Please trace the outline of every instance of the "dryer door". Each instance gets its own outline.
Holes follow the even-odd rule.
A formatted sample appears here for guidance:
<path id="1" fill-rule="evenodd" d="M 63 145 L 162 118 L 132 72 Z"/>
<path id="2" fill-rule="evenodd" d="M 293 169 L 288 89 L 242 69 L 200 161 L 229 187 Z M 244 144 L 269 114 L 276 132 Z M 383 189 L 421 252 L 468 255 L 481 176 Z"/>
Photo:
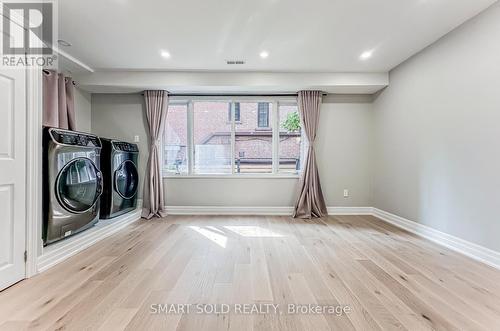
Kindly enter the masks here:
<path id="1" fill-rule="evenodd" d="M 117 169 L 114 174 L 114 188 L 117 193 L 124 199 L 130 199 L 134 197 L 137 192 L 138 186 L 138 172 L 135 164 L 130 160 L 126 160 Z"/>
<path id="2" fill-rule="evenodd" d="M 67 210 L 74 213 L 82 213 L 92 208 L 97 201 L 102 192 L 102 177 L 101 173 L 93 162 L 87 158 L 77 158 L 67 163 L 60 172 L 56 181 L 56 190 L 59 203 Z"/>

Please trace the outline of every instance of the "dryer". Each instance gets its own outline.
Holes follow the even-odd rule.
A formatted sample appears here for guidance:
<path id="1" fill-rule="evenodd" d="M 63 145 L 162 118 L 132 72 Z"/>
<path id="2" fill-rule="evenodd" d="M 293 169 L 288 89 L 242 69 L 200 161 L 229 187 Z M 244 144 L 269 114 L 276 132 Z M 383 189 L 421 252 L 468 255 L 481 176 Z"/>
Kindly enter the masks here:
<path id="1" fill-rule="evenodd" d="M 43 131 L 43 235 L 44 245 L 49 244 L 84 230 L 92 226 L 98 221 L 99 209 L 99 199 L 103 189 L 102 176 L 100 169 L 100 162 L 101 142 L 97 136 L 85 133 L 45 127 Z"/>
<path id="2" fill-rule="evenodd" d="M 101 197 L 101 202 L 100 219 L 109 219 L 126 213 L 137 208 L 137 193 L 139 185 L 139 177 L 137 168 L 139 152 L 138 146 L 135 144 L 101 137 L 102 147 L 102 155 L 101 160 L 104 182 L 103 189 L 103 193 Z"/>

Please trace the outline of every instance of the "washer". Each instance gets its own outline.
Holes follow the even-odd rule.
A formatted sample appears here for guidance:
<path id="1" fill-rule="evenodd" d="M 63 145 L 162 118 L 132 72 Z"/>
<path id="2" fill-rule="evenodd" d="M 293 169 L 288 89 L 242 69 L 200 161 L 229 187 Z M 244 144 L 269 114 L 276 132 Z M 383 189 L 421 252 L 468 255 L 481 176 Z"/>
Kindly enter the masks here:
<path id="1" fill-rule="evenodd" d="M 100 218 L 105 219 L 112 218 L 126 213 L 137 208 L 137 194 L 139 183 L 139 177 L 137 168 L 139 151 L 138 146 L 135 144 L 101 137 L 102 147 L 102 167 L 104 182 L 103 189 L 103 193 L 101 197 L 101 205 Z"/>
<path id="2" fill-rule="evenodd" d="M 99 199 L 103 189 L 102 176 L 100 169 L 100 162 L 101 142 L 97 136 L 85 133 L 52 128 L 44 128 L 43 133 L 43 213 L 44 217 L 43 236 L 45 246 L 91 227 L 98 221 L 99 209 Z"/>

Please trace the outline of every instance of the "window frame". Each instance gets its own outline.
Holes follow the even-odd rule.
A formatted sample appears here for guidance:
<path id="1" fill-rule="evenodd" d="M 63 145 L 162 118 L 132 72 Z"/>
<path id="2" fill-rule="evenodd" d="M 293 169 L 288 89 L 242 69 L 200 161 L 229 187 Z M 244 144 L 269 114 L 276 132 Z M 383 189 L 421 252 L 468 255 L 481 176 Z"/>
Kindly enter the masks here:
<path id="1" fill-rule="evenodd" d="M 161 140 L 162 173 L 164 178 L 249 178 L 292 178 L 296 179 L 300 177 L 300 172 L 293 173 L 279 171 L 279 133 L 280 128 L 279 107 L 280 103 L 285 104 L 297 104 L 296 97 L 280 96 L 273 97 L 269 96 L 171 96 L 168 105 L 187 104 L 187 156 L 187 173 L 182 173 L 178 174 L 166 170 L 164 166 L 163 155 L 163 149 L 164 139 Z M 231 138 L 231 173 L 223 174 L 202 174 L 194 173 L 194 102 L 228 102 L 230 106 Z M 272 105 L 268 111 L 268 125 L 270 125 L 269 112 L 273 112 L 271 117 L 272 123 L 272 172 L 268 173 L 239 173 L 235 172 L 235 140 L 236 126 L 239 122 L 235 120 L 235 104 L 243 102 L 262 102 L 271 103 Z M 304 136 L 302 133 L 302 140 Z"/>

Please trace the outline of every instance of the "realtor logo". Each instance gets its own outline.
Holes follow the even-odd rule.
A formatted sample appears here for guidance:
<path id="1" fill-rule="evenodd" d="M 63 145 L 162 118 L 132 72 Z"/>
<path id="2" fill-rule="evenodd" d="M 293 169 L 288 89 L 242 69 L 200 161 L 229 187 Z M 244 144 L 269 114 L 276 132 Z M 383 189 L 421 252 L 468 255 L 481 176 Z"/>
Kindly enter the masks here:
<path id="1" fill-rule="evenodd" d="M 47 55 L 52 54 L 53 30 L 53 3 L 48 2 L 44 3 L 32 3 L 11 2 L 3 4 L 3 55 L 19 55 L 23 54 L 36 55 Z"/>
<path id="2" fill-rule="evenodd" d="M 41 67 L 46 69 L 57 68 L 56 55 L 53 49 L 53 41 L 56 40 L 57 24 L 57 7 L 52 0 L 47 0 L 26 2 L 11 0 L 11 2 L 3 3 L 0 1 L 2 12 L 0 15 L 2 22 L 0 27 L 2 35 L 1 39 L 2 43 L 1 49 L 2 55 L 0 67 L 4 68 L 24 66 L 27 67 Z"/>

